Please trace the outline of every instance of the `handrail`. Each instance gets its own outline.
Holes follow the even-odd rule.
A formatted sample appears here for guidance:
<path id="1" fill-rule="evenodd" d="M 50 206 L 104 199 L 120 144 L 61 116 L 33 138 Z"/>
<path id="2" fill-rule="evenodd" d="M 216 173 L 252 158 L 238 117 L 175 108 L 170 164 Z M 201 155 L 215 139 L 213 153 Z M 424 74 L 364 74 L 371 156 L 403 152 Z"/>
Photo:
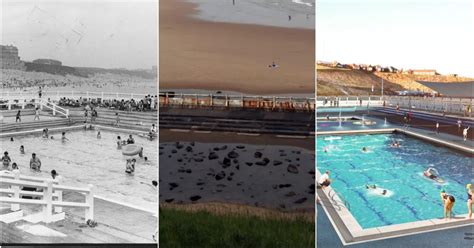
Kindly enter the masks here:
<path id="1" fill-rule="evenodd" d="M 62 207 L 74 207 L 85 208 L 85 220 L 92 220 L 94 216 L 94 205 L 93 186 L 91 185 L 87 188 L 70 187 L 61 185 L 54 185 L 60 182 L 57 180 L 26 176 L 20 176 L 20 172 L 17 170 L 13 172 L 14 179 L 10 179 L 11 177 L 10 173 L 0 172 L 0 178 L 1 176 L 0 184 L 9 186 L 11 189 L 0 189 L 0 194 L 6 194 L 10 197 L 0 197 L 0 202 L 10 203 L 12 212 L 20 209 L 20 204 L 25 204 L 38 205 L 42 206 L 43 221 L 47 223 L 54 221 L 53 212 L 62 212 Z M 85 193 L 85 202 L 63 202 L 63 191 L 69 191 L 81 193 Z M 20 188 L 25 186 L 37 188 L 41 188 L 43 191 L 28 192 Z M 31 195 L 39 197 L 41 199 L 24 199 L 20 197 L 22 195 Z"/>
<path id="2" fill-rule="evenodd" d="M 56 111 L 57 112 L 63 115 L 67 118 L 69 117 L 69 110 L 61 107 L 60 106 L 55 104 L 51 102 L 49 102 L 43 99 L 37 99 L 41 105 L 39 106 L 44 107 L 45 107 L 53 111 L 53 115 L 56 115 Z M 52 106 L 53 107 L 48 106 L 48 104 Z"/>
<path id="3" fill-rule="evenodd" d="M 333 200 L 334 203 L 337 204 L 337 202 L 334 198 L 334 196 L 338 196 L 341 200 L 345 207 L 350 211 L 350 204 L 347 200 L 347 199 L 331 188 L 329 192 L 328 191 L 328 196 L 332 198 L 330 199 Z M 331 192 L 333 192 L 333 195 L 331 196 Z"/>

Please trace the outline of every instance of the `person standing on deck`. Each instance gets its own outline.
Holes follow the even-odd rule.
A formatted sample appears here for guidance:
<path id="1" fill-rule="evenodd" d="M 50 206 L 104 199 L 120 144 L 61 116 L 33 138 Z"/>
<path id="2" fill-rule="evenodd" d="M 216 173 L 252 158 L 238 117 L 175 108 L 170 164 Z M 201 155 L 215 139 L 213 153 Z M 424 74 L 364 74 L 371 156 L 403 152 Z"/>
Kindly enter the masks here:
<path id="1" fill-rule="evenodd" d="M 40 115 L 39 110 L 39 108 L 36 108 L 35 111 L 35 116 L 34 120 L 40 120 L 39 113 Z"/>
<path id="2" fill-rule="evenodd" d="M 115 126 L 119 127 L 120 118 L 118 113 L 114 114 L 116 115 L 116 121 Z"/>
<path id="3" fill-rule="evenodd" d="M 468 197 L 467 205 L 468 209 L 468 216 L 470 220 L 472 217 L 472 203 L 473 205 L 472 196 L 473 193 L 472 188 L 472 184 L 467 184 L 466 186 Z"/>
<path id="4" fill-rule="evenodd" d="M 16 115 L 16 121 L 14 122 L 21 122 L 21 112 L 19 109 Z"/>
<path id="5" fill-rule="evenodd" d="M 470 127 L 468 127 L 464 129 L 463 132 L 463 140 L 466 141 L 468 136 L 468 131 Z"/>

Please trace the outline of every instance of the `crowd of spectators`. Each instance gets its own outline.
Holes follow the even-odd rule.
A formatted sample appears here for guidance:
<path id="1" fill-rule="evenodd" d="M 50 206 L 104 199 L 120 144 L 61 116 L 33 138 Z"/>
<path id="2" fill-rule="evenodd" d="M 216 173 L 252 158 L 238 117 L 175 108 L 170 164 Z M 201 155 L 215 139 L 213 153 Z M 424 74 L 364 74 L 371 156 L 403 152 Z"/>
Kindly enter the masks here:
<path id="1" fill-rule="evenodd" d="M 73 99 L 64 97 L 59 100 L 58 105 L 68 107 L 75 107 L 90 106 L 96 108 L 96 107 L 112 109 L 124 111 L 153 111 L 157 110 L 157 106 L 158 102 L 157 99 L 157 95 L 147 95 L 142 99 L 120 99 L 122 100 L 114 99 L 86 98 Z"/>

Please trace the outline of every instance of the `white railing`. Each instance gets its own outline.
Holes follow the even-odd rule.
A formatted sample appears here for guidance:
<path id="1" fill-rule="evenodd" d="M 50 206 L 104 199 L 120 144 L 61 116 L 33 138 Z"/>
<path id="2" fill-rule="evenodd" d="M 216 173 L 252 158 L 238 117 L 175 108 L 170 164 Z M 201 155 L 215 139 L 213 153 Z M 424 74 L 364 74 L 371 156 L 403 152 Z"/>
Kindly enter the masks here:
<path id="1" fill-rule="evenodd" d="M 0 106 L 6 106 L 8 110 L 12 110 L 12 106 L 19 106 L 22 108 L 20 109 L 25 109 L 26 105 L 30 104 L 35 106 L 35 108 L 38 107 L 42 110 L 46 108 L 51 110 L 54 117 L 58 113 L 66 117 L 66 119 L 69 115 L 69 110 L 61 107 L 56 104 L 52 102 L 47 101 L 43 99 L 35 99 L 37 98 L 30 99 L 20 98 L 18 99 L 13 100 L 11 99 L 6 101 L 8 102 L 4 103 L 1 103 Z"/>
<path id="2" fill-rule="evenodd" d="M 59 106 L 51 102 L 47 101 L 43 99 L 36 99 L 37 103 L 38 101 L 40 105 L 40 109 L 43 110 L 43 106 L 44 107 L 53 111 L 52 112 L 53 116 L 55 116 L 57 112 L 58 113 L 65 116 L 67 119 L 69 115 L 69 109 L 66 109 Z"/>
<path id="3" fill-rule="evenodd" d="M 107 100 L 108 99 L 121 99 L 128 100 L 132 99 L 139 100 L 144 98 L 147 94 L 128 93 L 110 92 L 83 91 L 82 91 L 42 91 L 42 99 L 48 99 L 52 101 L 58 101 L 59 99 L 64 97 L 73 99 L 77 99 L 81 98 L 88 99 L 90 98 L 95 99 L 99 98 Z M 15 100 L 18 99 L 34 99 L 39 98 L 38 92 L 13 92 L 5 91 L 0 94 L 0 99 L 10 100 L 9 99 Z M 150 92 L 150 95 L 155 94 L 153 96 L 158 94 L 154 92 Z"/>
<path id="4" fill-rule="evenodd" d="M 384 102 L 382 97 L 378 96 L 346 96 L 342 97 L 318 97 L 316 103 L 316 107 L 358 107 L 356 106 L 363 107 L 379 107 L 383 106 Z"/>
<path id="5" fill-rule="evenodd" d="M 0 171 L 0 185 L 8 186 L 8 188 L 0 188 L 0 194 L 5 196 L 0 196 L 0 203 L 7 203 L 11 204 L 11 210 L 14 211 L 20 210 L 20 205 L 37 205 L 42 207 L 42 219 L 46 224 L 57 220 L 54 215 L 54 213 L 62 213 L 62 207 L 85 208 L 85 221 L 94 219 L 94 205 L 93 186 L 89 184 L 88 188 L 79 188 L 60 185 L 57 180 L 20 175 L 19 171 L 15 171 L 12 173 Z M 63 192 L 66 191 L 76 192 L 85 194 L 85 202 L 67 202 L 63 201 Z M 29 187 L 39 189 L 39 191 L 30 191 L 22 190 L 22 187 Z M 36 197 L 33 199 L 24 199 L 20 197 L 24 195 Z"/>

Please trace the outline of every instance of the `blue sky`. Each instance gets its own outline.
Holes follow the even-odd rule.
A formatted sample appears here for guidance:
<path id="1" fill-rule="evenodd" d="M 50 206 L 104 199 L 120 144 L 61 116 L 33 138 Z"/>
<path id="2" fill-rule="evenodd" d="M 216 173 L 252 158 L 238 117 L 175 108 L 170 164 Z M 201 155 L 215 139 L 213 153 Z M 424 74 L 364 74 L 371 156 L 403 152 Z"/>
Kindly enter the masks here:
<path id="1" fill-rule="evenodd" d="M 158 13 L 156 0 L 76 0 L 72 1 L 48 0 L 1 0 L 1 5 L 0 44 L 13 44 L 19 48 L 19 54 L 22 60 L 31 61 L 38 58 L 48 58 L 60 60 L 64 65 L 113 68 L 127 68 L 131 69 L 140 68 L 148 69 L 157 64 L 157 19 Z"/>
<path id="2" fill-rule="evenodd" d="M 359 63 L 389 65 L 399 68 L 426 69 L 436 69 L 442 73 L 456 73 L 460 75 L 474 77 L 474 51 L 474 8 L 472 0 L 370 0 L 318 0 L 316 7 L 316 52 L 317 60 L 330 61 L 336 60 L 345 63 Z"/>

